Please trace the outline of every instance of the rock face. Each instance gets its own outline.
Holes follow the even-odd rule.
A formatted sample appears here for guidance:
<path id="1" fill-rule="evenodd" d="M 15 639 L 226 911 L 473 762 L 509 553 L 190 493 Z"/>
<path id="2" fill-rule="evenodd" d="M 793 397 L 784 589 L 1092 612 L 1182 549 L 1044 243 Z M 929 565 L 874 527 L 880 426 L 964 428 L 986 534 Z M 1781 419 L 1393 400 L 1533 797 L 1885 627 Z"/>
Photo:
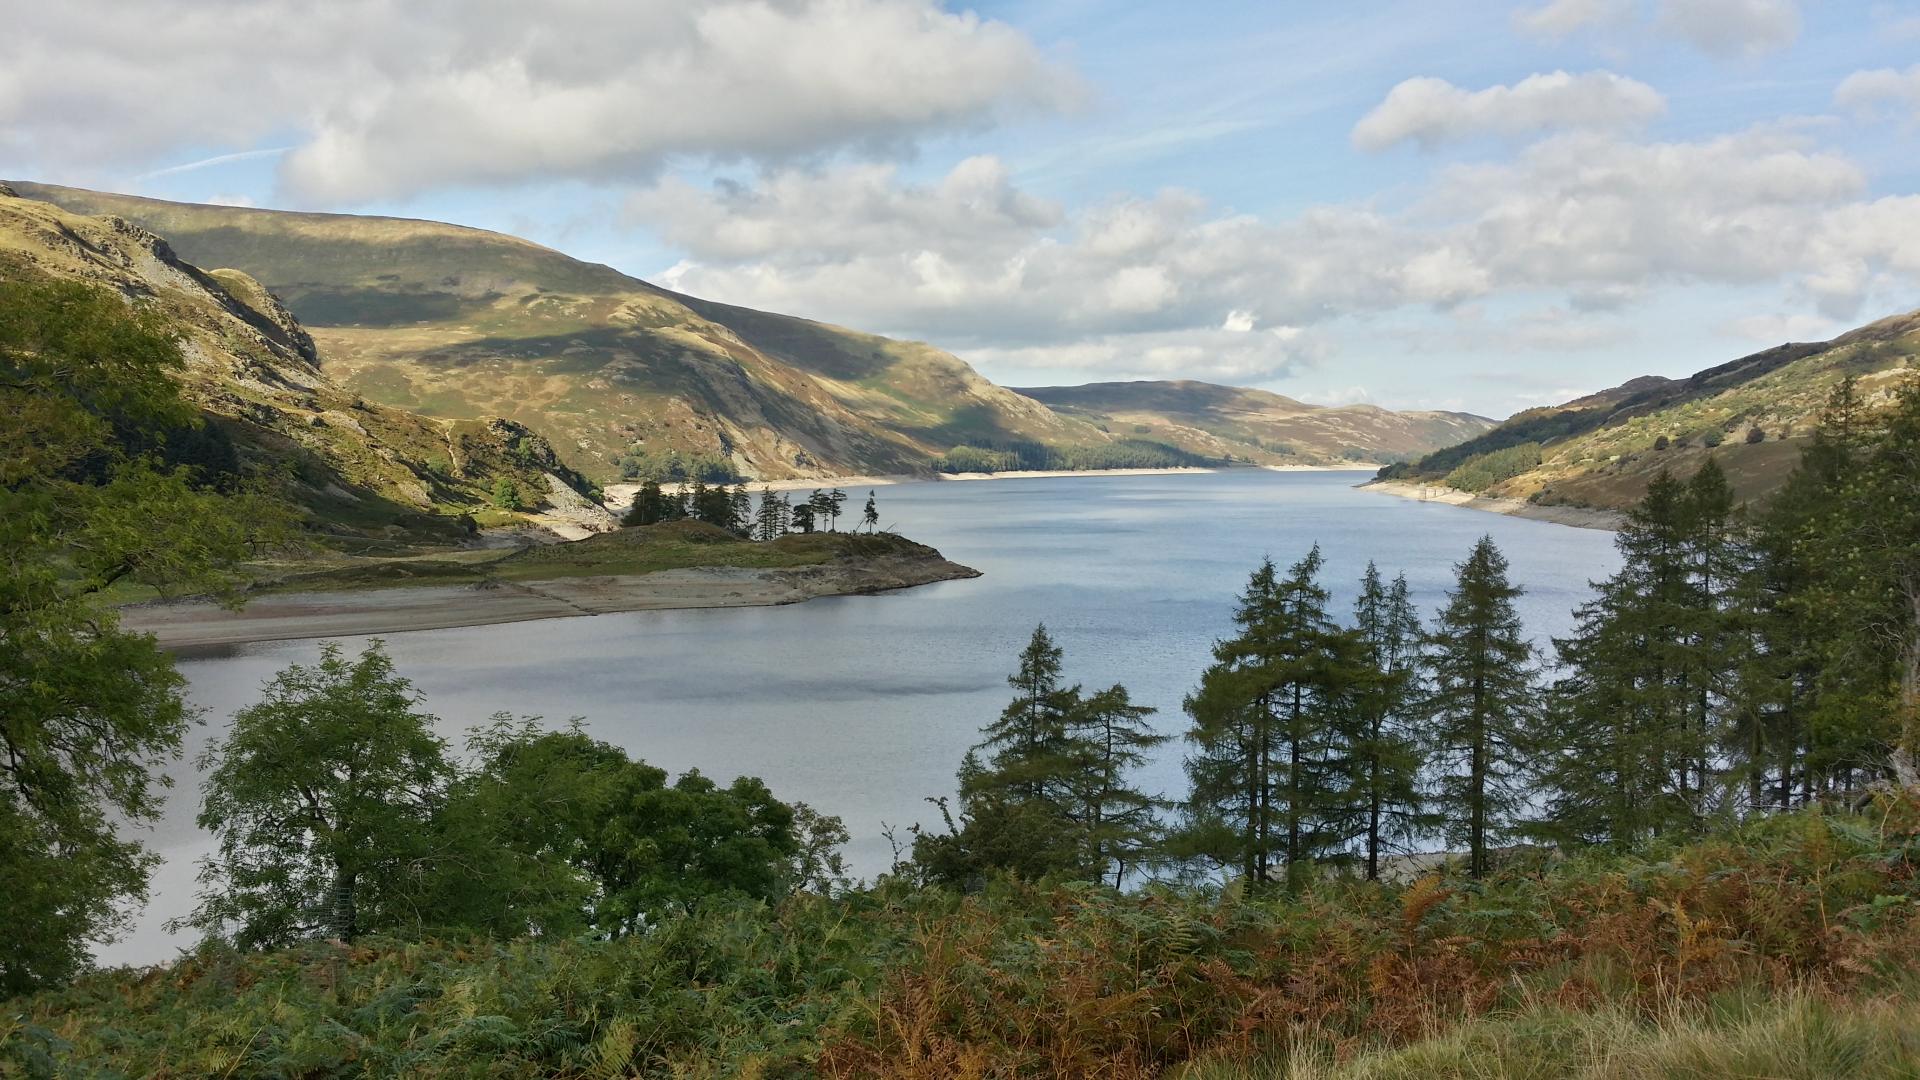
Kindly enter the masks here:
<path id="1" fill-rule="evenodd" d="M 322 370 L 314 341 L 295 316 L 252 276 L 233 270 L 205 271 L 179 258 L 165 240 L 124 218 L 77 215 L 43 202 L 0 193 L 0 278 L 36 276 L 92 282 L 116 290 L 133 305 L 160 312 L 181 337 L 185 391 L 244 458 L 260 465 L 291 466 L 293 495 L 313 512 L 316 526 L 326 531 L 394 536 L 425 532 L 445 538 L 465 534 L 461 514 L 484 505 L 492 484 L 505 475 L 537 494 L 561 489 L 570 514 L 591 522 L 582 478 L 564 465 L 540 435 L 505 420 L 448 421 L 375 404 L 336 383 Z"/>

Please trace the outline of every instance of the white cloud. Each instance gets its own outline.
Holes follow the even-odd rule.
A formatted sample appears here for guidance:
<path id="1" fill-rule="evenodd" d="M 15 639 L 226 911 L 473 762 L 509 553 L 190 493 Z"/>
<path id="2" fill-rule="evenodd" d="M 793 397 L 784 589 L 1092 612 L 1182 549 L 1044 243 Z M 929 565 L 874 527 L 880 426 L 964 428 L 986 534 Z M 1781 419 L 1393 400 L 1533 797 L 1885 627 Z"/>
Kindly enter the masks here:
<path id="1" fill-rule="evenodd" d="M 695 294 L 935 340 L 1007 370 L 1053 367 L 1105 377 L 1170 375 L 1259 380 L 1315 362 L 1336 323 L 1418 308 L 1471 312 L 1483 299 L 1527 298 L 1532 312 L 1474 332 L 1485 348 L 1543 353 L 1618 345 L 1631 322 L 1618 315 L 1648 297 L 1691 285 L 1787 287 L 1790 299 L 1836 319 L 1850 317 L 1868 297 L 1920 284 L 1920 196 L 1867 199 L 1865 175 L 1848 160 L 1780 131 L 1759 130 L 1699 141 L 1647 142 L 1593 132 L 1559 134 L 1528 147 L 1509 161 L 1442 167 L 1428 193 L 1401 209 L 1329 204 L 1276 220 L 1221 213 L 1190 193 L 1170 192 L 1069 212 L 1023 195 L 996 160 L 979 158 L 928 184 L 904 184 L 889 170 L 858 166 L 775 172 L 756 185 L 702 191 L 668 181 L 634 199 L 636 219 L 661 226 L 688 254 L 668 282 Z"/>
<path id="2" fill-rule="evenodd" d="M 1822 341 L 1835 336 L 1842 328 L 1832 320 L 1803 313 L 1754 315 L 1733 320 L 1722 327 L 1723 331 L 1737 337 L 1769 345 L 1793 341 Z"/>
<path id="3" fill-rule="evenodd" d="M 1521 136 L 1556 130 L 1594 129 L 1609 130 L 1636 127 L 1663 113 L 1666 103 L 1660 94 L 1647 84 L 1602 70 L 1576 75 L 1560 71 L 1532 75 L 1513 85 L 1468 91 L 1439 78 L 1424 77 L 1409 79 L 1395 86 L 1383 101 L 1358 122 L 1352 132 L 1352 143 L 1364 150 L 1381 150 L 1407 140 L 1428 148 L 1485 135 Z"/>
<path id="4" fill-rule="evenodd" d="M 486 0 L 264 0 L 239 6 L 220 0 L 70 0 L 10 10 L 0 44 L 0 155 L 41 169 L 147 165 L 176 146 L 247 146 L 281 132 L 296 135 L 279 176 L 296 198 L 339 203 L 401 195 L 452 184 L 507 183 L 538 177 L 643 177 L 678 157 L 791 161 L 843 149 L 895 151 L 922 134 L 987 125 L 1008 109 L 1060 106 L 1076 88 L 1025 36 L 1003 23 L 945 9 L 934 0 L 574 0 L 558 5 Z"/>
<path id="5" fill-rule="evenodd" d="M 1760 55 L 1783 48 L 1796 40 L 1800 30 L 1800 17 L 1795 0 L 1660 0 L 1656 23 L 1659 28 L 1684 40 L 1704 52 L 1723 57 Z"/>
<path id="6" fill-rule="evenodd" d="M 1321 365 L 1333 352 L 1331 344 L 1323 337 L 1290 326 L 1252 332 L 1224 329 L 1099 335 L 1066 344 L 979 348 L 968 352 L 969 360 L 1000 370 L 1057 373 L 1056 378 L 1107 381 L 1134 379 L 1200 379 L 1241 385 L 1293 377 Z"/>
<path id="7" fill-rule="evenodd" d="M 1834 92 L 1835 105 L 1864 113 L 1872 112 L 1885 104 L 1908 110 L 1915 119 L 1920 119 L 1920 63 L 1903 71 L 1881 69 L 1855 72 L 1842 81 Z"/>
<path id="8" fill-rule="evenodd" d="M 1555 41 L 1564 39 L 1578 31 L 1593 29 L 1617 29 L 1629 23 L 1634 15 L 1634 0 L 1552 0 L 1540 7 L 1521 9 L 1514 13 L 1514 23 L 1523 33 Z"/>

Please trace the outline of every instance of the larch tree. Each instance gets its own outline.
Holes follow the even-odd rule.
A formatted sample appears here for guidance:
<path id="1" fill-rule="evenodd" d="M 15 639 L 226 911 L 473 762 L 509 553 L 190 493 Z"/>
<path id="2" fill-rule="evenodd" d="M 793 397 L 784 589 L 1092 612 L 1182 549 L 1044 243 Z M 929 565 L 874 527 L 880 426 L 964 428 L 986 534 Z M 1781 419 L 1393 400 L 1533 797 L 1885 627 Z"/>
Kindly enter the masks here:
<path id="1" fill-rule="evenodd" d="M 1365 876 L 1370 880 L 1378 879 L 1382 855 L 1403 848 L 1434 822 L 1423 809 L 1419 786 L 1423 755 L 1418 713 L 1422 630 L 1404 573 L 1386 584 L 1374 563 L 1369 561 L 1355 605 L 1355 629 L 1374 676 L 1356 697 L 1357 716 L 1352 749 L 1360 814 L 1359 825 Z"/>
<path id="2" fill-rule="evenodd" d="M 1456 568 L 1456 582 L 1427 636 L 1424 662 L 1430 689 L 1427 699 L 1438 787 L 1436 804 L 1450 841 L 1467 845 L 1469 874 L 1480 877 L 1489 870 L 1491 849 L 1503 841 L 1523 808 L 1520 777 L 1536 694 L 1531 647 L 1514 604 L 1523 591 L 1508 580 L 1508 563 L 1490 537 L 1483 537 Z"/>
<path id="3" fill-rule="evenodd" d="M 1329 594 L 1316 581 L 1323 561 L 1317 546 L 1281 578 L 1270 559 L 1253 573 L 1233 615 L 1239 634 L 1215 644 L 1215 659 L 1184 704 L 1193 722 L 1186 738 L 1193 747 L 1185 764 L 1191 784 L 1186 819 L 1177 845 L 1183 853 L 1237 868 L 1249 883 L 1269 883 L 1283 869 L 1290 889 L 1299 888 L 1310 860 L 1339 852 L 1350 836 L 1356 786 L 1349 737 L 1359 689 L 1370 678 L 1358 636 L 1337 626 L 1327 613 Z"/>
<path id="4" fill-rule="evenodd" d="M 1153 730 L 1148 719 L 1157 710 L 1133 704 L 1123 684 L 1084 696 L 1070 719 L 1079 763 L 1076 817 L 1087 838 L 1089 866 L 1097 873 L 1111 874 L 1115 889 L 1123 886 L 1129 874 L 1151 858 L 1161 843 L 1163 800 L 1138 788 L 1129 776 L 1146 764 L 1148 754 L 1170 738 Z"/>

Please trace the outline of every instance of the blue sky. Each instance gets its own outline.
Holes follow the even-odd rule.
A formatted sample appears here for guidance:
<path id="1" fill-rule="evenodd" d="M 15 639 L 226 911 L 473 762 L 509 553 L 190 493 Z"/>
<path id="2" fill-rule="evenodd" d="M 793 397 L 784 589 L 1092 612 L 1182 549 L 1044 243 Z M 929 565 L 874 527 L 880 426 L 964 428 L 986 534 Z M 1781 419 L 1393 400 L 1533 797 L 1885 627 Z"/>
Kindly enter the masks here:
<path id="1" fill-rule="evenodd" d="M 1648 373 L 1680 375 L 1783 340 L 1822 337 L 1920 302 L 1920 4 L 1715 0 L 1563 0 L 1469 4 L 999 2 L 966 7 L 921 0 L 716 0 L 704 3 L 342 0 L 323 9 L 299 0 L 157 0 L 140 8 L 83 0 L 26 14 L 0 65 L 0 172 L 167 198 L 428 217 L 514 233 L 697 294 L 936 342 L 1008 385 L 1183 376 L 1262 386 L 1310 401 L 1455 408 L 1500 415 Z"/>

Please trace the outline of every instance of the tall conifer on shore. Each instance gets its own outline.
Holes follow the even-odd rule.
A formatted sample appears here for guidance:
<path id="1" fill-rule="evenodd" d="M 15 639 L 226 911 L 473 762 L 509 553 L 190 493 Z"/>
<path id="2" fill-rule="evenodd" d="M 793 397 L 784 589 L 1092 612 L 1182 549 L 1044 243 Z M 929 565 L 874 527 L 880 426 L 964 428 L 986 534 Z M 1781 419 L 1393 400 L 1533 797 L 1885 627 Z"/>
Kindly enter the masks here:
<path id="1" fill-rule="evenodd" d="M 1525 736 L 1535 697 L 1531 650 L 1514 603 L 1524 590 L 1508 582 L 1508 563 L 1489 537 L 1483 537 L 1456 568 L 1457 580 L 1429 635 L 1426 659 L 1439 786 L 1438 805 L 1450 840 L 1467 846 L 1469 873 L 1480 877 L 1490 868 L 1490 849 L 1504 840 L 1523 806 L 1518 774 L 1524 762 Z"/>
<path id="2" fill-rule="evenodd" d="M 1240 634 L 1215 644 L 1215 661 L 1184 705 L 1194 722 L 1186 738 L 1195 747 L 1185 763 L 1191 783 L 1187 819 L 1179 844 L 1183 852 L 1238 869 L 1249 883 L 1267 883 L 1283 868 L 1290 888 L 1299 888 L 1310 859 L 1339 852 L 1350 836 L 1355 786 L 1351 746 L 1345 743 L 1346 723 L 1356 713 L 1356 689 L 1368 676 L 1359 636 L 1336 625 L 1326 612 L 1330 594 L 1316 581 L 1323 562 L 1318 545 L 1281 578 L 1270 559 L 1254 572 L 1233 616 Z"/>
<path id="3" fill-rule="evenodd" d="M 1419 667 L 1422 631 L 1404 573 L 1387 585 L 1374 563 L 1369 562 L 1355 606 L 1355 627 L 1374 677 L 1357 697 L 1353 752 L 1360 816 L 1358 823 L 1366 878 L 1377 879 L 1383 854 L 1419 835 L 1430 822 L 1422 807 L 1418 786 L 1423 754 L 1414 710 L 1419 692 Z"/>

